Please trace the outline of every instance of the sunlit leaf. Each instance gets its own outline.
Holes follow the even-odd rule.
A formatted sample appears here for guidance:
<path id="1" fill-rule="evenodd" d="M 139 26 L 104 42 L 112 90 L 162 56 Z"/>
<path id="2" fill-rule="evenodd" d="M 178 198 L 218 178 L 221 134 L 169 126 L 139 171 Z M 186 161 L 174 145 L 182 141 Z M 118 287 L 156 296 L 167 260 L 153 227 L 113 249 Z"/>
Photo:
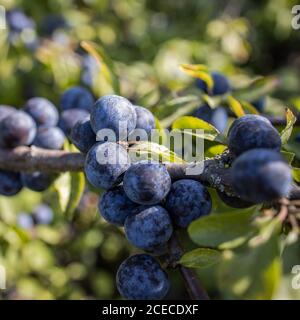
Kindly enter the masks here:
<path id="1" fill-rule="evenodd" d="M 283 151 L 282 149 L 281 153 L 289 164 L 292 164 L 293 160 L 294 160 L 295 154 L 292 152 Z"/>
<path id="2" fill-rule="evenodd" d="M 230 108 L 237 117 L 241 117 L 245 115 L 245 113 L 242 106 L 240 102 L 232 96 L 228 96 L 227 101 Z"/>
<path id="3" fill-rule="evenodd" d="M 244 213 L 234 212 L 236 213 L 220 214 L 216 214 L 200 218 L 192 223 L 188 228 L 188 232 L 192 241 L 202 247 L 221 248 L 224 243 L 235 240 L 239 239 L 239 245 L 248 239 L 247 238 L 253 234 L 256 228 L 251 222 L 252 212 L 248 213 Z"/>
<path id="4" fill-rule="evenodd" d="M 266 77 L 261 77 L 256 79 L 251 83 L 245 87 L 244 88 L 240 88 L 234 91 L 234 95 L 237 99 L 241 100 L 250 101 L 254 101 L 273 92 L 273 90 L 277 87 L 279 83 L 279 79 L 277 77 L 273 76 L 270 76 Z"/>
<path id="5" fill-rule="evenodd" d="M 270 239 L 253 248 L 247 248 L 240 253 L 229 252 L 225 252 L 223 261 L 219 264 L 219 285 L 220 289 L 225 296 L 230 299 L 236 298 L 245 299 L 271 299 L 273 296 L 279 284 L 281 273 L 281 267 L 278 235 L 274 234 Z"/>
<path id="6" fill-rule="evenodd" d="M 78 205 L 81 199 L 85 186 L 85 177 L 83 173 L 81 172 L 73 172 L 69 174 L 71 179 L 70 193 L 68 201 L 65 212 L 65 214 L 70 220 L 73 216 L 74 212 Z"/>
<path id="7" fill-rule="evenodd" d="M 198 78 L 204 81 L 207 85 L 208 90 L 210 90 L 212 89 L 214 84 L 213 79 L 209 73 L 208 69 L 207 68 L 205 65 L 198 64 L 194 65 L 188 64 L 182 64 L 180 67 L 181 70 L 187 74 L 195 78 Z"/>
<path id="8" fill-rule="evenodd" d="M 291 110 L 287 108 L 286 111 L 286 126 L 282 132 L 281 133 L 281 140 L 283 145 L 287 143 L 291 135 L 293 130 L 293 126 L 297 119 Z"/>
<path id="9" fill-rule="evenodd" d="M 299 184 L 300 182 L 300 168 L 297 168 L 293 167 L 292 169 L 292 173 L 294 180 L 298 182 Z"/>
<path id="10" fill-rule="evenodd" d="M 199 248 L 194 250 L 193 250 L 184 254 L 181 258 L 179 262 L 181 264 L 187 267 L 194 268 L 203 268 L 211 266 L 217 263 L 221 260 L 221 255 L 220 251 L 208 248 Z"/>
<path id="11" fill-rule="evenodd" d="M 191 116 L 185 116 L 176 120 L 172 125 L 172 129 L 177 130 L 181 130 L 188 129 L 197 130 L 197 128 L 200 132 L 190 133 L 194 136 L 198 138 L 206 139 L 212 141 L 217 141 L 223 144 L 225 143 L 225 139 L 215 127 L 209 123 L 201 119 L 196 118 Z M 185 134 L 190 134 L 188 130 Z"/>
<path id="12" fill-rule="evenodd" d="M 93 42 L 89 41 L 82 41 L 81 44 L 82 48 L 84 49 L 95 58 L 98 63 L 101 67 L 100 70 L 106 80 L 113 89 L 115 94 L 121 95 L 120 94 L 120 86 L 119 82 L 118 77 L 115 70 L 114 64 L 113 62 L 105 52 L 105 50 L 99 45 Z"/>

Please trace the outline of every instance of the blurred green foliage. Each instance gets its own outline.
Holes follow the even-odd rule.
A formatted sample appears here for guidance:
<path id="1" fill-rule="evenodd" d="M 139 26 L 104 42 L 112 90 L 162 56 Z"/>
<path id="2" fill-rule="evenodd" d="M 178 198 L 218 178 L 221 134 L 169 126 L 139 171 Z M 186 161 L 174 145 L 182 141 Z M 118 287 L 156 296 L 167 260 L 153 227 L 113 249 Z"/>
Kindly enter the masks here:
<path id="1" fill-rule="evenodd" d="M 291 9 L 297 0 L 272 0 L 260 1 L 240 0 L 212 1 L 136 0 L 59 0 L 32 1 L 18 0 L 0 0 L 0 4 L 8 10 L 16 8 L 24 10 L 36 23 L 36 28 L 30 32 L 22 32 L 18 37 L 10 38 L 10 29 L 0 30 L 0 103 L 21 107 L 27 99 L 33 96 L 42 96 L 51 100 L 59 107 L 59 97 L 63 90 L 74 84 L 82 84 L 89 87 L 96 97 L 112 92 L 113 86 L 109 84 L 102 69 L 105 65 L 98 65 L 80 45 L 81 41 L 92 41 L 101 46 L 113 63 L 120 82 L 120 93 L 136 103 L 149 107 L 166 127 L 169 122 L 168 115 L 187 115 L 197 104 L 192 96 L 190 104 L 182 114 L 182 102 L 169 103 L 173 99 L 180 98 L 181 94 L 201 95 L 195 88 L 193 79 L 182 72 L 179 67 L 182 63 L 199 63 L 207 65 L 211 70 L 218 70 L 227 74 L 236 89 L 242 87 L 257 76 L 276 75 L 281 83 L 268 99 L 267 113 L 284 116 L 284 106 L 299 108 L 300 94 L 300 54 L 299 50 L 300 32 L 291 28 Z M 0 261 L 7 269 L 7 290 L 0 291 L 1 297 L 5 299 L 120 299 L 115 287 L 115 274 L 118 266 L 134 249 L 124 240 L 123 231 L 107 224 L 100 219 L 97 210 L 98 195 L 87 188 L 75 212 L 74 220 L 70 221 L 57 206 L 57 201 L 53 197 L 55 186 L 44 194 L 25 191 L 11 199 L 0 197 Z M 29 230 L 21 229 L 17 223 L 18 213 L 31 212 L 40 201 L 48 202 L 56 212 L 54 222 L 48 226 L 37 226 Z M 300 292 L 290 291 L 291 265 L 300 263 L 299 242 L 289 246 L 283 258 L 283 276 L 276 298 L 300 298 Z M 235 287 L 223 283 L 219 286 L 216 265 L 198 271 L 212 298 L 232 298 Z M 170 272 L 173 286 L 168 298 L 186 298 L 186 292 L 177 272 Z M 206 156 L 212 156 L 223 150 L 223 146 L 216 143 L 208 144 Z M 46 31 L 51 27 L 51 17 L 63 18 L 63 25 L 50 34 Z M 214 215 L 228 211 L 235 215 L 236 209 L 221 208 L 217 200 Z M 247 266 L 249 257 L 241 254 L 240 259 L 230 261 L 233 265 L 242 263 Z M 90 59 L 90 71 L 84 74 L 86 59 Z M 253 254 L 264 255 L 265 249 L 260 247 Z M 194 245 L 186 240 L 186 249 L 196 249 Z M 290 147 L 299 159 L 299 147 Z M 259 298 L 266 297 L 262 294 L 252 295 L 252 290 L 250 297 Z M 223 272 L 229 282 L 225 264 Z M 289 145 L 293 145 L 294 130 Z M 237 273 L 234 281 L 239 281 Z"/>

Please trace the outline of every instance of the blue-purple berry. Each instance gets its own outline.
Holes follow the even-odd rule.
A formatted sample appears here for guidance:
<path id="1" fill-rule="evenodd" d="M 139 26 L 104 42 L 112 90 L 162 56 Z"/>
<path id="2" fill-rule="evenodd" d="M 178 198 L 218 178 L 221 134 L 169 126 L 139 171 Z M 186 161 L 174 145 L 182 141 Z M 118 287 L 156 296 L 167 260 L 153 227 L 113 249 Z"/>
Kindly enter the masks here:
<path id="1" fill-rule="evenodd" d="M 154 250 L 157 248 L 161 248 L 171 237 L 173 232 L 173 228 L 171 219 L 167 211 L 162 207 L 157 205 L 148 208 L 135 215 L 129 215 L 126 220 L 124 225 L 126 237 L 131 244 L 140 249 L 147 250 Z"/>
<path id="2" fill-rule="evenodd" d="M 162 300 L 167 294 L 170 287 L 170 283 L 167 275 L 160 265 L 152 256 L 145 254 L 139 254 L 130 257 L 121 264 L 116 275 L 117 287 L 120 293 L 124 298 L 132 300 Z"/>
<path id="3" fill-rule="evenodd" d="M 99 188 L 106 189 L 110 189 L 118 185 L 122 180 L 123 175 L 125 171 L 129 168 L 130 164 L 130 159 L 125 148 L 118 144 L 111 142 L 104 143 L 98 143 L 90 149 L 86 157 L 85 166 L 85 170 L 86 176 L 88 180 L 94 187 Z"/>
<path id="4" fill-rule="evenodd" d="M 22 111 L 16 111 L 4 118 L 0 123 L 0 147 L 5 148 L 12 148 L 23 145 L 25 146 L 30 145 L 33 141 L 35 137 L 36 133 L 36 126 L 35 122 L 31 116 L 26 113 Z"/>
<path id="5" fill-rule="evenodd" d="M 188 226 L 191 222 L 203 216 L 207 215 L 211 212 L 212 206 L 212 201 L 209 193 L 207 189 L 199 182 L 192 180 L 186 179 L 182 179 L 177 181 L 173 183 L 170 191 L 166 199 L 165 206 L 171 217 L 174 223 L 179 226 L 184 228 Z"/>
<path id="6" fill-rule="evenodd" d="M 124 188 L 125 192 L 130 199 L 134 202 L 145 205 L 151 205 L 158 204 L 165 198 L 169 191 L 171 186 L 171 179 L 169 174 L 165 166 L 161 164 L 154 162 L 143 161 L 138 163 L 133 164 L 126 172 L 124 176 L 123 183 Z"/>
<path id="7" fill-rule="evenodd" d="M 57 110 L 54 104 L 48 100 L 44 98 L 39 97 L 35 97 L 30 99 L 29 99 L 26 103 L 24 107 L 24 111 L 28 113 L 35 121 L 38 127 L 42 126 L 47 127 L 53 127 L 57 125 L 59 119 L 59 115 Z"/>

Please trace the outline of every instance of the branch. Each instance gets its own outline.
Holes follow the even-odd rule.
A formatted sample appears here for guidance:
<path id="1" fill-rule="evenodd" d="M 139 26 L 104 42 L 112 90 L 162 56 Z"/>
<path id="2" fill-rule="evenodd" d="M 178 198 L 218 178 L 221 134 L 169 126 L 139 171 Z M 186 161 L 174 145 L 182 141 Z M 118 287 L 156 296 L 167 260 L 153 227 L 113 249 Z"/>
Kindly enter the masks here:
<path id="1" fill-rule="evenodd" d="M 191 299 L 194 300 L 209 300 L 209 296 L 201 284 L 197 276 L 196 272 L 192 269 L 187 268 L 177 263 L 183 254 L 183 250 L 180 245 L 176 232 L 174 232 L 169 242 L 169 252 L 171 256 L 171 260 L 175 262 L 178 267 L 183 278 L 185 283 L 185 285 Z"/>
<path id="2" fill-rule="evenodd" d="M 0 149 L 0 168 L 4 170 L 14 171 L 21 172 L 32 172 L 34 171 L 51 172 L 82 171 L 84 167 L 85 156 L 80 153 L 70 153 L 65 151 L 57 150 L 50 150 L 42 149 L 34 147 L 25 147 L 21 146 L 11 150 Z"/>
<path id="3" fill-rule="evenodd" d="M 36 171 L 47 172 L 55 172 L 55 173 L 72 171 L 70 172 L 83 171 L 84 168 L 85 155 L 80 153 L 75 153 L 59 150 L 51 150 L 38 148 L 33 146 L 29 147 L 22 146 L 11 150 L 5 149 L 0 149 L 0 169 L 19 172 L 32 172 Z M 228 167 L 233 159 L 229 152 L 225 151 L 224 153 L 198 163 L 189 163 L 185 164 L 171 163 L 165 164 L 168 171 L 173 181 L 189 178 L 201 182 L 207 186 L 214 188 L 231 196 L 236 196 L 232 188 L 230 170 Z M 300 199 L 300 187 L 294 184 L 289 197 L 292 200 Z M 186 171 L 192 169 L 200 164 L 204 165 L 202 172 L 196 175 L 189 175 Z"/>

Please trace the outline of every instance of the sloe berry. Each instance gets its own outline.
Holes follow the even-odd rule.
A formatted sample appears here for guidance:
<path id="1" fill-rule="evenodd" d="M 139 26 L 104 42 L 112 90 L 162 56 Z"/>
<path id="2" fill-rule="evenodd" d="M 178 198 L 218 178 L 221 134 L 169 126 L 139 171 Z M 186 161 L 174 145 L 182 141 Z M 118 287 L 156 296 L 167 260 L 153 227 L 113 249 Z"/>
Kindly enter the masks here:
<path id="1" fill-rule="evenodd" d="M 122 177 L 124 173 L 130 165 L 130 159 L 128 155 L 126 150 L 118 144 L 110 142 L 104 143 L 98 143 L 90 149 L 87 155 L 85 163 L 85 172 L 88 180 L 94 187 L 99 188 L 106 189 L 110 189 L 118 185 L 122 181 Z"/>
<path id="2" fill-rule="evenodd" d="M 29 173 L 21 173 L 21 180 L 24 187 L 26 187 L 31 190 L 38 192 L 42 192 L 48 189 L 51 185 L 55 179 L 57 177 L 53 174 L 51 174 L 35 171 L 37 172 Z"/>
<path id="3" fill-rule="evenodd" d="M 264 96 L 252 102 L 251 104 L 261 113 L 264 111 L 266 103 L 266 97 Z"/>
<path id="4" fill-rule="evenodd" d="M 149 250 L 155 250 L 155 248 L 159 248 L 169 240 L 173 232 L 173 228 L 172 223 L 170 217 L 168 213 L 165 209 L 160 206 L 154 206 L 144 210 L 137 214 L 128 216 L 125 222 L 125 233 L 128 240 L 131 244 L 140 249 Z"/>
<path id="5" fill-rule="evenodd" d="M 0 169 L 0 195 L 8 196 L 12 196 L 17 194 L 22 188 L 23 187 L 21 182 L 20 175 L 21 174 L 13 172 L 7 171 L 5 171 Z"/>
<path id="6" fill-rule="evenodd" d="M 143 107 L 139 106 L 134 106 L 137 115 L 136 128 L 137 129 L 142 129 L 146 131 L 148 136 L 151 134 L 151 130 L 155 129 L 156 127 L 155 119 L 152 113 L 147 109 Z"/>
<path id="7" fill-rule="evenodd" d="M 169 291 L 170 285 L 167 274 L 165 272 L 154 258 L 146 254 L 140 254 L 129 257 L 121 264 L 118 270 L 116 278 L 118 289 L 121 295 L 127 299 L 136 300 L 160 300 L 164 298 Z"/>
<path id="8" fill-rule="evenodd" d="M 133 214 L 134 210 L 138 205 L 131 201 L 126 195 L 124 191 L 122 186 L 113 189 L 104 193 L 100 199 L 98 207 L 101 215 L 106 221 L 112 224 L 119 226 L 123 226 L 127 217 L 131 214 Z"/>
<path id="9" fill-rule="evenodd" d="M 170 189 L 171 185 L 171 179 L 169 174 L 167 170 L 164 165 L 153 162 L 144 161 L 137 163 L 133 164 L 126 172 L 124 176 L 123 183 L 124 188 L 125 192 L 130 199 L 135 202 L 141 204 L 148 205 L 152 205 L 160 203 L 164 199 L 168 193 Z"/>
<path id="10" fill-rule="evenodd" d="M 91 125 L 96 135 L 97 135 L 100 130 L 105 129 L 111 129 L 115 134 L 117 140 L 126 140 L 131 131 L 135 130 L 136 124 L 137 116 L 133 105 L 126 98 L 115 95 L 106 95 L 98 100 L 95 104 L 92 110 L 91 115 Z"/>
<path id="11" fill-rule="evenodd" d="M 218 107 L 214 109 L 211 108 L 206 104 L 199 108 L 195 111 L 194 116 L 207 122 L 211 124 L 216 128 L 222 133 L 224 132 L 227 126 L 228 120 L 228 115 L 224 107 Z"/>
<path id="12" fill-rule="evenodd" d="M 229 92 L 231 90 L 231 86 L 227 77 L 221 73 L 217 72 L 211 72 L 211 76 L 213 80 L 213 87 L 211 91 L 212 96 L 218 95 L 222 95 Z M 210 94 L 206 82 L 201 79 L 197 79 L 196 83 L 198 88 L 205 92 L 206 93 Z"/>
<path id="13" fill-rule="evenodd" d="M 228 136 L 228 148 L 233 154 L 237 156 L 248 150 L 258 148 L 264 148 L 279 151 L 281 147 L 281 139 L 279 133 L 265 117 L 257 115 L 246 115 L 242 117 L 235 120 L 230 128 Z"/>
<path id="14" fill-rule="evenodd" d="M 5 118 L 11 114 L 16 111 L 16 109 L 10 106 L 4 105 L 0 105 L 0 121 Z"/>
<path id="15" fill-rule="evenodd" d="M 166 199 L 165 206 L 171 217 L 174 223 L 183 228 L 187 227 L 192 221 L 197 219 L 210 213 L 212 208 L 212 203 L 210 195 L 206 188 L 199 182 L 193 180 L 183 179 L 177 181 L 173 183 L 170 191 Z"/>
<path id="16" fill-rule="evenodd" d="M 53 127 L 57 125 L 59 119 L 59 115 L 57 110 L 55 106 L 48 100 L 44 98 L 38 97 L 34 97 L 27 101 L 24 108 L 24 111 L 28 113 L 35 121 L 38 127 L 40 126 L 49 127 Z"/>
<path id="17" fill-rule="evenodd" d="M 91 127 L 90 121 L 90 117 L 86 117 L 86 118 L 79 120 L 75 125 L 72 130 L 70 135 L 70 139 L 75 146 L 83 153 L 87 153 L 96 142 L 96 136 L 94 132 Z"/>
<path id="18" fill-rule="evenodd" d="M 90 112 L 94 104 L 94 98 L 93 96 L 88 89 L 79 86 L 75 86 L 66 90 L 61 97 L 60 103 L 62 110 L 78 109 L 82 109 Z"/>
<path id="19" fill-rule="evenodd" d="M 291 171 L 288 165 L 281 155 L 273 150 L 263 149 L 252 149 L 239 156 L 234 162 L 232 166 L 231 173 L 233 186 L 235 191 L 242 199 L 255 203 L 261 203 L 275 200 L 288 194 L 292 182 Z"/>
<path id="20" fill-rule="evenodd" d="M 34 220 L 37 224 L 41 224 L 48 225 L 53 221 L 53 211 L 49 206 L 45 204 L 42 204 L 38 206 L 32 211 Z"/>
<path id="21" fill-rule="evenodd" d="M 34 139 L 36 134 L 36 125 L 34 121 L 31 116 L 26 113 L 22 111 L 16 111 L 4 118 L 0 123 L 0 146 L 4 148 L 12 148 L 23 145 L 30 145 Z"/>
<path id="22" fill-rule="evenodd" d="M 62 129 L 66 136 L 69 136 L 71 132 L 73 127 L 75 126 L 77 122 L 89 116 L 89 115 L 88 111 L 81 109 L 69 109 L 62 112 L 59 122 L 59 127 Z"/>
<path id="23" fill-rule="evenodd" d="M 7 12 L 6 18 L 7 22 L 8 25 L 11 30 L 18 33 L 23 31 L 25 29 L 33 29 L 35 28 L 35 24 L 33 20 L 27 16 L 24 12 L 18 9 L 14 9 Z"/>
<path id="24" fill-rule="evenodd" d="M 24 229 L 29 230 L 33 228 L 34 224 L 34 222 L 32 216 L 30 214 L 21 212 L 18 216 L 17 218 L 17 222 L 20 227 Z"/>
<path id="25" fill-rule="evenodd" d="M 34 141 L 33 140 L 33 145 L 34 145 L 41 148 L 48 149 L 58 150 L 62 149 L 66 137 L 61 129 L 57 127 L 51 127 L 49 128 L 45 127 L 41 127 L 37 129 L 37 134 Z"/>

